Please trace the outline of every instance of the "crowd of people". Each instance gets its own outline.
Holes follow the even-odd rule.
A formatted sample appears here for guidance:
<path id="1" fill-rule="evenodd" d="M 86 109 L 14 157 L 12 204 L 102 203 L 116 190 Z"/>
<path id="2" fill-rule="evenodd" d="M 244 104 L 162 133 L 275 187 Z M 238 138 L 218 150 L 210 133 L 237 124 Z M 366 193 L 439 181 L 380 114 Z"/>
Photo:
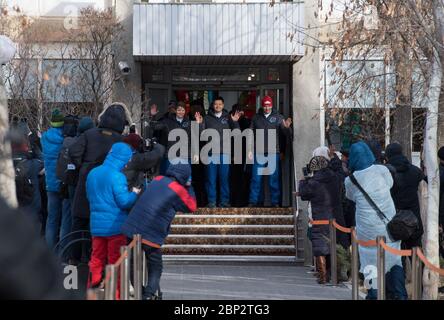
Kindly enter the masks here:
<path id="1" fill-rule="evenodd" d="M 74 244 L 67 253 L 66 262 L 73 265 L 88 260 L 90 272 L 89 287 L 102 287 L 105 264 L 117 262 L 121 247 L 129 242 L 135 233 L 143 236 L 143 248 L 150 265 L 148 286 L 142 289 L 145 299 L 161 298 L 159 282 L 162 271 L 161 248 L 176 212 L 194 212 L 197 207 L 264 206 L 263 174 L 259 171 L 265 167 L 264 157 L 276 164 L 276 170 L 269 172 L 270 206 L 279 207 L 281 199 L 279 162 L 285 151 L 285 144 L 292 135 L 290 119 L 286 119 L 276 111 L 270 96 L 262 99 L 262 107 L 252 119 L 245 117 L 241 107 L 235 104 L 230 112 L 226 112 L 223 97 L 217 97 L 206 116 L 202 107 L 196 106 L 187 114 L 184 104 L 171 101 L 167 113 L 162 115 L 154 104 L 150 108 L 148 117 L 143 118 L 142 135 L 137 134 L 127 107 L 122 103 L 116 102 L 106 106 L 97 119 L 62 114 L 58 109 L 53 110 L 50 120 L 50 128 L 40 136 L 30 130 L 25 119 L 12 119 L 11 142 L 19 206 L 38 224 L 49 248 L 53 249 L 58 242 L 74 232 L 89 231 L 92 237 L 92 253 L 87 253 L 81 243 Z M 411 164 L 398 143 L 391 143 L 384 151 L 375 140 L 357 142 L 348 150 L 335 151 L 333 146 L 316 148 L 309 163 L 304 169 L 304 178 L 299 182 L 298 195 L 302 200 L 310 202 L 310 213 L 313 220 L 335 219 L 338 224 L 347 227 L 355 226 L 358 239 L 371 240 L 385 235 L 387 244 L 396 249 L 409 249 L 422 244 L 423 227 L 420 212 L 418 189 L 421 181 L 428 181 L 422 170 Z M 254 155 L 247 151 L 248 138 L 242 145 L 244 157 L 242 164 L 231 164 L 230 154 L 222 152 L 209 154 L 215 160 L 208 165 L 194 164 L 190 140 L 187 146 L 189 157 L 183 161 L 176 162 L 167 155 L 176 142 L 168 140 L 168 134 L 175 129 L 183 130 L 191 140 L 191 121 L 196 121 L 200 131 L 213 128 L 222 138 L 224 129 L 254 129 L 273 130 L 276 147 L 272 154 L 267 153 L 268 135 L 261 149 L 255 148 Z M 330 258 L 329 227 L 324 225 L 312 225 L 308 234 L 316 261 L 318 282 L 322 284 L 329 281 Z M 389 253 L 386 258 L 387 294 L 392 299 L 406 299 L 405 278 L 406 261 Z M 417 230 L 407 239 L 400 241 L 393 240 L 388 233 L 386 223 L 376 212 L 381 210 L 390 221 L 399 211 L 411 211 L 417 220 Z M 376 266 L 376 249 L 371 247 L 359 247 L 360 271 L 365 276 L 368 272 L 368 266 Z M 337 241 L 343 253 L 349 252 L 351 240 L 349 235 L 338 230 Z M 444 147 L 437 152 L 440 159 L 441 199 L 444 187 Z M 348 280 L 347 268 L 339 266 L 338 275 L 340 280 Z M 440 200 L 440 230 L 442 236 L 443 204 Z M 375 299 L 377 290 L 370 287 L 367 298 Z M 221 150 L 225 150 L 223 144 L 229 142 L 220 139 Z M 252 158 L 252 164 L 248 166 L 246 160 Z"/>
<path id="2" fill-rule="evenodd" d="M 384 151 L 375 140 L 359 141 L 351 145 L 350 149 L 336 153 L 334 147 L 320 147 L 314 150 L 313 156 L 304 170 L 304 178 L 299 183 L 298 195 L 303 200 L 310 202 L 311 220 L 324 220 L 335 219 L 338 224 L 345 227 L 355 227 L 357 238 L 364 241 L 374 240 L 379 236 L 385 236 L 387 245 L 395 249 L 409 249 L 422 246 L 424 229 L 421 217 L 418 191 L 422 180 L 427 184 L 427 179 L 422 170 L 411 163 L 403 152 L 401 145 L 395 142 L 388 145 Z M 312 225 L 309 229 L 309 235 L 315 260 L 317 281 L 322 284 L 329 282 L 330 266 L 329 225 Z M 408 299 L 405 282 L 406 259 L 386 252 L 385 268 L 386 276 L 386 294 L 389 299 Z M 367 299 L 377 299 L 377 289 L 370 278 L 377 265 L 377 247 L 359 246 L 360 273 L 369 283 Z M 408 212 L 413 218 L 415 222 L 409 235 L 401 241 L 394 238 L 386 224 L 399 212 Z M 439 225 L 441 239 L 444 214 L 444 146 L 439 150 L 441 187 L 440 192 Z M 338 230 L 337 242 L 340 252 L 350 252 L 350 235 Z M 350 267 L 345 263 L 338 263 L 338 279 L 345 282 L 350 276 Z M 441 256 L 443 255 L 443 244 L 441 240 Z M 378 212 L 382 212 L 382 218 Z"/>
<path id="3" fill-rule="evenodd" d="M 88 287 L 103 287 L 103 276 L 105 265 L 115 263 L 120 255 L 120 247 L 128 243 L 134 234 L 141 234 L 143 238 L 143 248 L 150 265 L 148 286 L 143 288 L 143 297 L 149 299 L 161 297 L 159 282 L 162 271 L 161 247 L 169 232 L 171 222 L 177 212 L 194 212 L 198 205 L 194 189 L 196 189 L 202 206 L 214 207 L 228 207 L 246 200 L 250 206 L 263 205 L 260 169 L 265 165 L 255 158 L 250 166 L 251 186 L 241 185 L 251 189 L 249 198 L 236 198 L 230 190 L 230 170 L 237 170 L 237 179 L 247 175 L 245 161 L 241 164 L 230 164 L 229 154 L 223 152 L 227 138 L 221 139 L 220 152 L 214 152 L 209 155 L 216 160 L 208 165 L 192 164 L 191 153 L 187 161 L 173 161 L 167 154 L 176 142 L 168 140 L 168 134 L 175 129 L 183 130 L 190 141 L 191 120 L 196 121 L 200 133 L 207 129 L 214 129 L 224 138 L 223 129 L 255 129 L 276 130 L 284 137 L 291 136 L 291 120 L 286 120 L 274 110 L 270 96 L 263 99 L 263 108 L 250 122 L 237 104 L 230 113 L 225 110 L 223 97 L 217 97 L 206 116 L 203 108 L 194 107 L 194 112 L 187 114 L 184 103 L 171 102 L 167 113 L 162 115 L 155 104 L 149 108 L 149 117 L 142 120 L 142 135 L 138 134 L 127 107 L 122 103 L 116 102 L 106 106 L 96 121 L 92 118 L 64 114 L 58 109 L 52 110 L 48 129 L 40 136 L 30 130 L 25 119 L 14 118 L 11 124 L 12 148 L 19 205 L 39 226 L 48 246 L 54 250 L 59 242 L 67 238 L 74 240 L 81 237 L 81 232 L 89 232 L 92 238 L 91 253 L 81 242 L 72 244 L 63 259 L 68 264 L 76 265 L 88 261 L 89 269 Z M 279 206 L 281 201 L 279 169 L 269 178 L 272 206 Z M 270 158 L 280 159 L 279 148 Z M 247 158 L 245 142 L 243 146 L 245 158 Z M 282 138 L 278 134 L 276 143 Z"/>

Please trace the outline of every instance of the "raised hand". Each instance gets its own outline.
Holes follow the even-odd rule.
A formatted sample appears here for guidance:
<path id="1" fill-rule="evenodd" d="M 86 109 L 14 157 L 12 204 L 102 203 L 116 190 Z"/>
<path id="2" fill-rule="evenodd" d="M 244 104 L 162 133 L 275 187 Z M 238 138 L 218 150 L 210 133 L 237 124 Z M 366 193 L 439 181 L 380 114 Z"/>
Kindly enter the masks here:
<path id="1" fill-rule="evenodd" d="M 288 128 L 290 127 L 292 123 L 292 119 L 290 117 L 285 120 L 283 122 L 284 127 Z"/>
<path id="2" fill-rule="evenodd" d="M 200 124 L 203 122 L 203 119 L 202 115 L 198 112 L 196 112 L 195 115 L 196 122 Z"/>
<path id="3" fill-rule="evenodd" d="M 231 119 L 236 122 L 238 121 L 241 115 L 242 114 L 238 111 L 236 111 L 232 116 L 231 114 Z"/>

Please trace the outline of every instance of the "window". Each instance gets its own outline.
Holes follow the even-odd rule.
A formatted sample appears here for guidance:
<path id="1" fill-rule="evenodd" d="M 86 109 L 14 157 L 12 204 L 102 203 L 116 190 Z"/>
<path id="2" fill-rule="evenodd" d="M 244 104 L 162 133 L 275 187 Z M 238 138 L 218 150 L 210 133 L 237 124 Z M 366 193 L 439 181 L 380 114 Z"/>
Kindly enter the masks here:
<path id="1" fill-rule="evenodd" d="M 93 100 L 90 87 L 91 80 L 88 72 L 81 68 L 81 63 L 87 63 L 87 60 L 43 60 L 42 71 L 44 97 L 42 97 L 45 102 L 85 102 Z"/>
<path id="2" fill-rule="evenodd" d="M 173 69 L 172 76 L 172 80 L 176 82 L 243 82 L 247 81 L 252 82 L 258 82 L 260 79 L 260 68 L 240 68 L 236 67 L 216 68 L 208 68 L 185 67 L 181 68 L 177 68 Z"/>
<path id="3" fill-rule="evenodd" d="M 326 139 L 329 144 L 334 144 L 337 150 L 347 149 L 355 142 L 362 139 L 370 138 L 378 140 L 381 146 L 385 146 L 386 136 L 386 107 L 391 107 L 390 93 L 386 89 L 386 84 L 390 81 L 383 61 L 343 61 L 340 65 L 334 66 L 329 60 L 325 66 L 324 78 L 325 106 L 325 131 Z"/>

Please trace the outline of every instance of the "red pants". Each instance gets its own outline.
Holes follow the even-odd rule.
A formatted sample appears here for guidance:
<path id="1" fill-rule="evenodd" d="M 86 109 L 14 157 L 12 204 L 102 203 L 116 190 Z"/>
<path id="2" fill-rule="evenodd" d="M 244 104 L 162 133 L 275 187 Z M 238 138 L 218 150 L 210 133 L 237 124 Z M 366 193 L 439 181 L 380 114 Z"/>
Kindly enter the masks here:
<path id="1" fill-rule="evenodd" d="M 127 240 L 126 236 L 122 235 L 114 235 L 116 236 L 104 237 L 92 237 L 92 251 L 91 258 L 89 264 L 90 278 L 88 282 L 88 287 L 98 286 L 102 280 L 102 276 L 104 269 L 107 264 L 113 264 L 119 259 L 120 255 L 120 247 L 127 245 Z M 120 272 L 117 282 L 117 298 L 120 298 L 119 292 L 120 276 Z"/>

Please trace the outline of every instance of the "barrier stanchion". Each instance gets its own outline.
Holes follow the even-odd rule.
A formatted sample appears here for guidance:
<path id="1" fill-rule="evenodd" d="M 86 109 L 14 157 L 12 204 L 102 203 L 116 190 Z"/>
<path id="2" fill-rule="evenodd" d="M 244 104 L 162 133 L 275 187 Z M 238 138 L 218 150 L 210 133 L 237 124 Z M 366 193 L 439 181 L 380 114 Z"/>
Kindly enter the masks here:
<path id="1" fill-rule="evenodd" d="M 133 258 L 134 278 L 134 296 L 135 300 L 141 300 L 142 298 L 142 240 L 141 235 L 135 235 L 134 238 L 136 241 L 135 246 L 133 251 L 133 255 L 134 259 Z"/>
<path id="2" fill-rule="evenodd" d="M 420 262 L 417 253 L 417 247 L 413 247 L 412 250 L 411 268 L 412 272 L 411 285 L 412 283 L 412 300 L 419 300 L 419 288 L 420 284 L 419 282 L 420 278 L 419 271 L 419 264 Z"/>
<path id="3" fill-rule="evenodd" d="M 385 242 L 385 237 L 381 236 L 378 236 L 376 240 L 377 246 L 377 299 L 380 300 L 385 300 L 385 252 L 381 244 L 381 240 Z"/>
<path id="4" fill-rule="evenodd" d="M 144 287 L 145 285 L 146 287 L 148 278 L 147 275 L 147 262 L 146 258 L 144 254 L 142 254 L 142 283 Z"/>
<path id="5" fill-rule="evenodd" d="M 330 247 L 330 262 L 331 278 L 331 282 L 334 286 L 338 284 L 337 273 L 337 258 L 336 237 L 336 229 L 334 225 L 334 219 L 330 219 L 329 221 L 329 225 Z"/>
<path id="6" fill-rule="evenodd" d="M 106 273 L 105 282 L 105 300 L 114 300 L 116 299 L 117 279 L 117 267 L 114 265 L 107 265 L 105 275 Z"/>
<path id="7" fill-rule="evenodd" d="M 120 266 L 120 299 L 123 300 L 129 300 L 129 288 L 130 266 L 130 255 L 131 251 L 128 246 L 122 246 L 120 250 L 121 256 L 125 256 Z"/>
<path id="8" fill-rule="evenodd" d="M 352 278 L 352 300 L 359 300 L 359 262 L 358 245 L 357 240 L 355 236 L 355 227 L 352 227 L 351 237 L 352 245 L 352 264 L 351 268 Z"/>
<path id="9" fill-rule="evenodd" d="M 424 264 L 420 263 L 418 265 L 418 296 L 421 301 L 422 299 L 422 291 L 423 287 L 422 285 L 423 269 L 423 265 Z M 418 251 L 420 249 L 417 249 L 417 253 Z"/>

